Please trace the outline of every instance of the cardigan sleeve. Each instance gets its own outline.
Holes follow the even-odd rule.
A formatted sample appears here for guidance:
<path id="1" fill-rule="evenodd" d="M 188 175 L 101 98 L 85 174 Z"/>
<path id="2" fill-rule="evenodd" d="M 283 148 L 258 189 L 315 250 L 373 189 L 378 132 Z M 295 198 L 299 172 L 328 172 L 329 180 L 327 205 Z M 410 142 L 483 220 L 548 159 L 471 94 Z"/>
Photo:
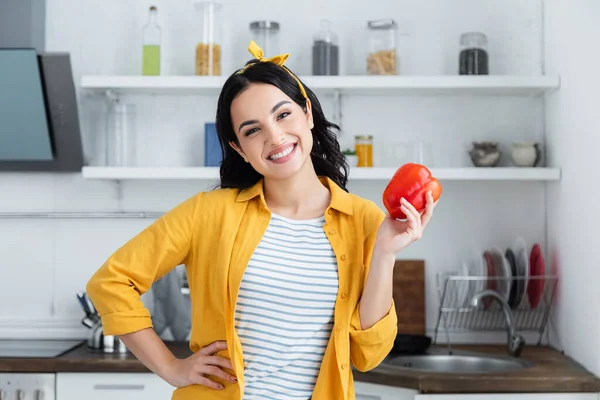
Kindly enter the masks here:
<path id="1" fill-rule="evenodd" d="M 376 367 L 382 362 L 392 349 L 397 333 L 397 326 L 398 320 L 395 307 L 395 304 L 392 298 L 392 304 L 386 315 L 373 325 L 367 329 L 362 329 L 360 317 L 360 302 L 352 313 L 350 324 L 350 354 L 353 365 L 361 372 L 367 371 Z M 385 214 L 374 203 L 367 203 L 371 206 L 365 211 L 364 231 L 365 230 L 364 248 L 365 282 L 369 271 L 376 237 L 379 227 L 385 218 Z"/>
<path id="2" fill-rule="evenodd" d="M 153 283 L 165 275 L 178 265 L 185 263 L 191 252 L 195 221 L 202 197 L 201 193 L 188 199 L 163 215 L 117 250 L 105 262 L 93 275 L 86 285 L 87 292 L 102 321 L 104 333 L 108 335 L 121 335 L 152 327 L 150 312 L 141 300 L 141 295 L 148 291 Z"/>

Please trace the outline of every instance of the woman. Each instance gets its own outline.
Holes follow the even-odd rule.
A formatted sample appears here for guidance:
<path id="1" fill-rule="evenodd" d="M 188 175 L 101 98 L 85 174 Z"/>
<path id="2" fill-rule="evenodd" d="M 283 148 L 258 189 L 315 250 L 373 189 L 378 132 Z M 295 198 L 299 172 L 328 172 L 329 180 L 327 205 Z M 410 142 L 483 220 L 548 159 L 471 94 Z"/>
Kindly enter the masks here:
<path id="1" fill-rule="evenodd" d="M 102 318 L 105 333 L 119 336 L 135 356 L 155 373 L 177 388 L 172 399 L 354 399 L 351 365 L 362 372 L 376 367 L 390 351 L 397 331 L 397 320 L 392 295 L 392 275 L 396 254 L 421 236 L 436 206 L 428 194 L 426 210 L 421 214 L 405 201 L 406 221 L 391 220 L 373 203 L 346 192 L 347 166 L 332 130 L 338 128 L 326 120 L 316 97 L 284 65 L 287 55 L 266 59 L 253 41 L 248 49 L 256 58 L 227 79 L 218 101 L 217 128 L 223 151 L 220 189 L 199 193 L 174 208 L 115 252 L 91 279 L 86 288 Z M 190 347 L 194 354 L 186 359 L 176 359 L 153 330 L 150 316 L 139 297 L 156 281 L 180 264 L 185 262 L 191 295 L 193 322 Z"/>

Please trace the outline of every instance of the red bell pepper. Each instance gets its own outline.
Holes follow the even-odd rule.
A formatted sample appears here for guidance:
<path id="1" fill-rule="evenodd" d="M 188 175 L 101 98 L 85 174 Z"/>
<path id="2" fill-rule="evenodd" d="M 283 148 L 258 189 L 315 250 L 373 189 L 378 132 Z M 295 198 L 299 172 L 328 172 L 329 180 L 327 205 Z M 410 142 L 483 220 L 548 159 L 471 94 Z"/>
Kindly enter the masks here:
<path id="1" fill-rule="evenodd" d="M 383 203 L 392 218 L 399 219 L 407 219 L 406 215 L 401 210 L 401 198 L 404 198 L 419 211 L 424 211 L 426 204 L 426 197 L 427 191 L 431 190 L 434 202 L 438 200 L 441 195 L 442 187 L 438 180 L 432 177 L 430 170 L 422 165 L 414 163 L 407 163 L 400 167 L 394 174 L 383 193 Z"/>

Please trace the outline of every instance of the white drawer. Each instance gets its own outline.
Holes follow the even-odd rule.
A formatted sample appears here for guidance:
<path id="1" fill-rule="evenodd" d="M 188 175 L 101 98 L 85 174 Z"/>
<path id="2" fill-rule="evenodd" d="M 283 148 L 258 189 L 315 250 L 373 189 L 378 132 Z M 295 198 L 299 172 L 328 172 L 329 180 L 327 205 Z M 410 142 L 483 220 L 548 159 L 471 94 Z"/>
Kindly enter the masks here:
<path id="1" fill-rule="evenodd" d="M 57 400 L 165 400 L 170 399 L 175 388 L 171 386 L 156 375 L 151 373 L 58 373 L 56 380 L 56 390 Z"/>

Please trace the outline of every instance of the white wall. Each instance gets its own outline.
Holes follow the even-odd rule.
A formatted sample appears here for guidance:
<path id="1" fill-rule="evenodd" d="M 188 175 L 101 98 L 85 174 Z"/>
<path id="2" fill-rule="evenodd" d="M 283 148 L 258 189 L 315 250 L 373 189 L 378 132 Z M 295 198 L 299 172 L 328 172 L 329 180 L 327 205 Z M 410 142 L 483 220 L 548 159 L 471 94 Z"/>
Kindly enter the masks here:
<path id="1" fill-rule="evenodd" d="M 446 0 L 411 1 L 381 0 L 353 10 L 344 0 L 333 0 L 319 6 L 317 2 L 293 2 L 294 12 L 281 7 L 281 2 L 273 0 L 246 2 L 226 0 L 225 53 L 224 70 L 230 71 L 249 57 L 245 49 L 250 38 L 247 27 L 250 20 L 272 18 L 283 23 L 282 49 L 292 54 L 288 65 L 299 74 L 309 73 L 309 54 L 312 38 L 321 17 L 331 18 L 341 39 L 345 74 L 361 74 L 364 63 L 362 40 L 367 19 L 391 17 L 401 23 L 401 73 L 415 75 L 456 74 L 460 32 L 481 29 L 489 35 L 492 73 L 534 75 L 542 72 L 542 14 L 540 1 Z M 146 220 L 76 220 L 0 219 L 0 251 L 4 265 L 0 272 L 0 337 L 21 334 L 37 336 L 86 334 L 79 326 L 80 311 L 74 292 L 83 289 L 89 277 L 117 247 L 152 221 Z M 385 150 L 392 142 L 422 140 L 430 144 L 433 157 L 424 161 L 431 166 L 471 166 L 466 152 L 472 140 L 495 139 L 505 145 L 518 140 L 544 140 L 543 100 L 527 98 L 504 98 L 352 97 L 343 99 L 344 131 L 340 140 L 347 146 L 354 134 L 375 134 L 377 165 L 397 165 Z M 535 242 L 546 243 L 545 183 L 532 182 L 445 182 L 443 198 L 425 237 L 399 257 L 426 259 L 427 276 L 428 328 L 433 328 L 436 318 L 435 273 L 458 267 L 462 258 L 474 248 L 481 252 L 495 244 L 505 249 L 520 234 L 530 246 Z M 76 82 L 85 74 L 137 74 L 140 68 L 140 33 L 150 1 L 47 0 L 47 51 L 70 51 Z M 0 179 L 0 212 L 27 211 L 96 211 L 100 210 L 165 211 L 211 183 L 197 182 L 126 182 L 119 188 L 115 182 L 84 181 L 79 174 L 1 174 Z M 138 110 L 139 157 L 143 165 L 203 165 L 203 124 L 214 117 L 216 97 L 191 96 L 187 97 L 131 97 Z M 164 34 L 165 73 L 175 73 L 179 62 L 189 56 L 179 51 L 185 41 L 194 37 L 194 20 L 189 32 L 184 31 L 189 12 L 183 2 L 156 1 Z M 103 101 L 81 94 L 81 113 L 86 156 L 91 165 L 103 163 L 101 144 L 105 119 Z M 351 183 L 350 190 L 379 202 L 385 182 L 375 183 Z M 330 99 L 321 99 L 328 114 L 332 111 Z M 506 153 L 502 163 L 511 164 Z"/>
<path id="2" fill-rule="evenodd" d="M 598 226 L 600 222 L 600 213 L 597 203 L 600 191 L 594 183 L 598 178 L 598 159 L 596 151 L 600 143 L 598 128 L 600 121 L 597 94 L 600 89 L 600 55 L 596 52 L 588 52 L 600 34 L 598 19 L 600 15 L 600 3 L 595 0 L 580 0 L 572 2 L 557 0 L 545 0 L 546 44 L 547 74 L 561 73 L 561 90 L 548 98 L 546 113 L 550 163 L 562 166 L 562 182 L 550 185 L 548 193 L 549 264 L 560 274 L 560 284 L 557 302 L 558 331 L 560 340 L 566 351 L 595 373 L 600 375 L 600 319 L 598 312 L 600 301 L 600 292 L 594 287 L 600 275 L 594 252 L 598 247 Z"/>

